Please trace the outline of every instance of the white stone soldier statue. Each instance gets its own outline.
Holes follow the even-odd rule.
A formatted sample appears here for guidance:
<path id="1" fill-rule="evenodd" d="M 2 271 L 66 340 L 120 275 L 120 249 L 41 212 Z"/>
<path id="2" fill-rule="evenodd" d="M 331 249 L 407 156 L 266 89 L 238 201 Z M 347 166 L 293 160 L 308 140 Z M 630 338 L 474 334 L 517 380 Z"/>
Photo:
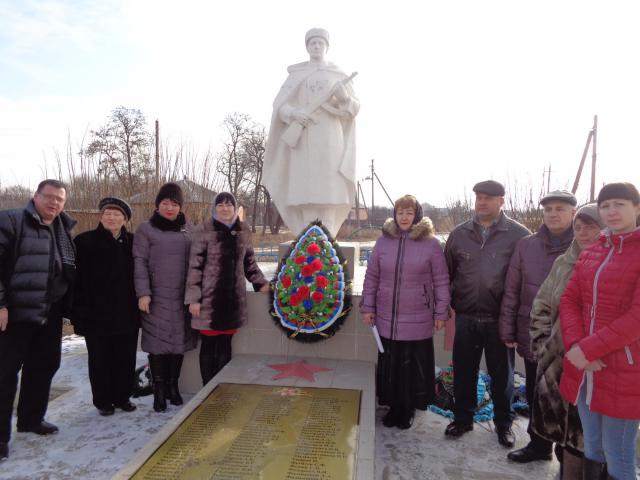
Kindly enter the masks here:
<path id="1" fill-rule="evenodd" d="M 289 75 L 275 99 L 264 164 L 264 184 L 269 191 L 283 219 L 293 233 L 297 234 L 310 222 L 319 218 L 334 236 L 349 213 L 355 197 L 355 117 L 359 110 L 359 103 L 354 94 L 350 77 L 332 63 L 326 61 L 325 57 L 329 44 L 329 34 L 325 29 L 313 28 L 306 33 L 305 42 L 311 60 L 287 67 Z"/>

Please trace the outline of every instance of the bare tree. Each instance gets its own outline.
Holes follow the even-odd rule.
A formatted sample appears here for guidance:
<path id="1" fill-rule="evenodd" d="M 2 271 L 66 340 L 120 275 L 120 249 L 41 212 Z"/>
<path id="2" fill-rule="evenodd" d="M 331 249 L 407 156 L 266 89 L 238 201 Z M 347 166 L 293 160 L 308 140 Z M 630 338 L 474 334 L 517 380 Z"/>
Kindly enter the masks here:
<path id="1" fill-rule="evenodd" d="M 32 196 L 32 193 L 29 188 L 19 185 L 12 185 L 14 186 L 5 187 L 0 189 L 0 209 L 19 208 L 24 207 Z"/>
<path id="2" fill-rule="evenodd" d="M 506 186 L 507 193 L 505 197 L 505 210 L 509 216 L 522 224 L 532 231 L 537 231 L 543 222 L 542 210 L 539 204 L 540 199 L 544 196 L 544 191 L 542 186 L 534 187 L 530 181 L 525 184 L 523 184 L 514 179 L 509 179 Z"/>
<path id="3" fill-rule="evenodd" d="M 455 227 L 463 222 L 472 218 L 474 209 L 472 199 L 465 196 L 464 200 L 456 199 L 449 199 L 446 201 L 447 217 L 444 223 L 443 229 L 451 231 Z"/>
<path id="4" fill-rule="evenodd" d="M 250 117 L 245 114 L 241 114 L 236 112 L 226 117 L 222 124 L 226 132 L 226 137 L 223 146 L 223 150 L 218 154 L 217 163 L 217 170 L 225 179 L 230 191 L 234 196 L 238 197 L 240 193 L 240 187 L 247 180 L 247 176 L 250 170 L 249 161 L 243 149 L 244 144 L 250 131 Z"/>
<path id="5" fill-rule="evenodd" d="M 252 195 L 253 199 L 251 227 L 252 232 L 256 233 L 256 222 L 259 212 L 259 200 L 263 192 L 262 183 L 264 155 L 266 147 L 266 135 L 265 128 L 255 123 L 247 134 L 243 142 L 242 147 L 247 159 L 250 172 L 249 180 L 253 187 Z"/>
<path id="6" fill-rule="evenodd" d="M 128 195 L 133 194 L 143 178 L 152 175 L 153 171 L 151 160 L 152 135 L 147 129 L 145 117 L 141 111 L 121 106 L 113 110 L 105 125 L 96 130 L 91 130 L 91 141 L 85 150 L 80 153 L 85 156 L 98 158 L 99 172 L 108 175 L 113 175 L 120 182 L 125 185 Z"/>

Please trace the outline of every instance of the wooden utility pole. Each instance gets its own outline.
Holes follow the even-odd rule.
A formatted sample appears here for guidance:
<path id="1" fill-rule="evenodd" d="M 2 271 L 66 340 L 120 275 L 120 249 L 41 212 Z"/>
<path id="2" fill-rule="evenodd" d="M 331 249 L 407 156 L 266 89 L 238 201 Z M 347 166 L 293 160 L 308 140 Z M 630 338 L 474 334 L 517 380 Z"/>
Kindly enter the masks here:
<path id="1" fill-rule="evenodd" d="M 159 122 L 156 118 L 155 125 L 155 178 L 156 188 L 158 188 L 159 184 L 159 127 Z"/>
<path id="2" fill-rule="evenodd" d="M 375 190 L 374 186 L 375 178 L 374 163 L 374 159 L 372 159 L 371 162 L 371 176 L 370 174 L 371 180 L 371 214 L 370 225 L 374 225 L 375 218 L 374 215 L 375 204 L 374 203 L 374 190 Z"/>
<path id="3" fill-rule="evenodd" d="M 370 168 L 371 174 L 363 178 L 362 182 L 370 180 L 371 182 L 371 202 L 369 220 L 369 226 L 372 227 L 375 223 L 375 217 L 374 213 L 375 205 L 374 203 L 375 199 L 375 181 L 377 181 L 389 201 L 392 208 L 394 207 L 394 203 L 375 171 L 374 162 L 372 158 Z M 359 201 L 362 201 L 366 212 L 367 208 L 364 194 L 362 191 L 362 185 L 360 181 L 357 182 L 356 203 L 356 208 L 359 208 Z M 358 196 L 358 191 L 361 194 Z"/>
<path id="4" fill-rule="evenodd" d="M 357 182 L 357 187 L 359 194 L 359 195 L 358 199 L 362 201 L 363 207 L 365 211 L 366 213 L 368 209 L 368 208 L 366 203 L 364 194 L 362 189 L 362 185 L 361 182 Z M 369 220 L 370 222 L 370 217 L 368 214 Z M 368 224 L 371 226 L 371 223 Z"/>
<path id="5" fill-rule="evenodd" d="M 575 195 L 577 190 L 590 145 L 592 145 L 592 161 L 591 184 L 590 201 L 593 202 L 595 198 L 595 178 L 597 154 L 596 149 L 597 125 L 597 114 L 594 117 L 594 124 L 588 135 L 583 152 L 576 176 L 572 189 L 572 193 Z"/>
<path id="6" fill-rule="evenodd" d="M 360 183 L 361 182 L 357 181 L 356 190 L 355 206 L 356 222 L 356 229 L 360 229 L 360 202 L 359 198 L 360 192 Z"/>
<path id="7" fill-rule="evenodd" d="M 546 176 L 546 181 L 547 185 L 546 192 L 549 193 L 550 191 L 550 186 L 551 170 L 551 166 L 550 164 L 547 170 L 545 170 Z"/>

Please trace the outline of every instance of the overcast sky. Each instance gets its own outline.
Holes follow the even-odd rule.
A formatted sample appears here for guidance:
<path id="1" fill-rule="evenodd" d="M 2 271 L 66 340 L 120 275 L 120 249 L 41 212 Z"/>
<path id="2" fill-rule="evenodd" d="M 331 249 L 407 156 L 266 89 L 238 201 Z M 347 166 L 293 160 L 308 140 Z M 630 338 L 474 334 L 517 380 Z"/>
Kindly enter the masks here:
<path id="1" fill-rule="evenodd" d="M 477 181 L 491 177 L 511 185 L 539 185 L 545 168 L 551 165 L 551 188 L 571 187 L 594 114 L 599 115 L 597 184 L 625 179 L 640 185 L 639 135 L 640 131 L 640 15 L 635 1 L 401 1 L 229 1 L 87 0 L 65 1 L 0 0 L 0 179 L 3 187 L 17 183 L 34 187 L 43 175 L 44 158 L 53 163 L 56 150 L 64 153 L 68 132 L 76 149 L 86 131 L 103 123 L 113 108 L 121 105 L 142 110 L 150 123 L 159 118 L 163 136 L 172 142 L 186 141 L 202 151 L 220 148 L 221 122 L 231 111 L 246 113 L 265 126 L 269 123 L 272 101 L 285 78 L 287 65 L 307 60 L 303 34 L 311 27 L 324 27 L 332 34 L 328 57 L 347 72 L 359 71 L 354 85 L 362 106 L 357 121 L 358 178 L 366 176 L 371 158 L 375 159 L 377 172 L 392 197 L 412 192 L 422 201 L 442 206 L 448 198 L 461 197 Z M 581 197 L 588 195 L 588 167 L 579 192 Z"/>

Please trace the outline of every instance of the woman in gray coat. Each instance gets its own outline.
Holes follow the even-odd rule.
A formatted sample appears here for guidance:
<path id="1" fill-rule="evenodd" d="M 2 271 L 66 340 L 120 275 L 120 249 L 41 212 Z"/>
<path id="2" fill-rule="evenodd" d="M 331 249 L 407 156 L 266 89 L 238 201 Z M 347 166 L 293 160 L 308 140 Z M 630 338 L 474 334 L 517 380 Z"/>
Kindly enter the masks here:
<path id="1" fill-rule="evenodd" d="M 184 288 L 190 250 L 190 232 L 181 209 L 183 202 L 183 193 L 176 183 L 167 183 L 160 188 L 155 201 L 156 209 L 150 220 L 139 226 L 134 237 L 133 252 L 135 267 L 135 286 L 139 309 L 143 312 L 141 349 L 149 354 L 149 362 L 152 374 L 154 393 L 154 411 L 166 411 L 166 399 L 176 406 L 183 403 L 178 388 L 178 381 L 184 352 L 195 348 L 197 338 L 189 323 L 189 315 L 184 305 Z"/>

